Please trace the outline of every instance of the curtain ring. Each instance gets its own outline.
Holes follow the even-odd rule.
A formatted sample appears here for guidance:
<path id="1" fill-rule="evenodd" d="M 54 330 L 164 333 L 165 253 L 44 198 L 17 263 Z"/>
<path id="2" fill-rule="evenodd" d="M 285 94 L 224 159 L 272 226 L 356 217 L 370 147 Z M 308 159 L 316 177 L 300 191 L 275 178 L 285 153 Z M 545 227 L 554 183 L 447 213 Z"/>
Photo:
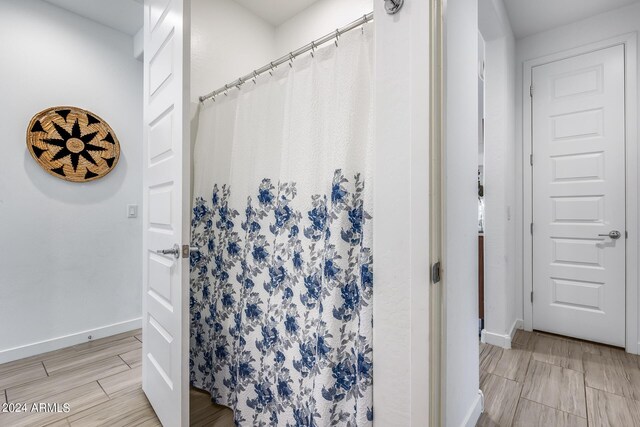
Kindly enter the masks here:
<path id="1" fill-rule="evenodd" d="M 316 46 L 315 47 L 315 43 L 313 40 L 311 43 L 311 49 L 310 53 L 312 57 L 313 59 L 314 57 L 314 53 Z"/>
<path id="2" fill-rule="evenodd" d="M 225 84 L 225 88 L 224 95 L 227 96 L 228 96 L 228 84 Z"/>
<path id="3" fill-rule="evenodd" d="M 257 78 L 257 74 L 255 70 L 253 72 L 253 76 L 254 76 L 252 80 L 254 84 L 257 84 L 256 80 Z"/>
<path id="4" fill-rule="evenodd" d="M 336 47 L 338 47 L 338 41 L 340 34 L 339 29 L 336 29 L 335 36 L 335 40 L 334 42 Z"/>
<path id="5" fill-rule="evenodd" d="M 238 78 L 238 84 L 237 82 L 236 87 L 239 91 L 241 89 L 241 85 L 245 83 L 244 82 L 242 78 L 240 78 L 242 77 Z"/>
<path id="6" fill-rule="evenodd" d="M 291 52 L 290 51 L 289 56 L 290 57 L 289 64 L 290 68 L 292 68 L 292 63 L 294 59 L 293 53 Z"/>
<path id="7" fill-rule="evenodd" d="M 274 66 L 273 62 L 270 62 L 271 68 L 270 66 L 270 70 L 269 72 L 271 76 L 273 76 L 273 72 L 275 67 Z"/>

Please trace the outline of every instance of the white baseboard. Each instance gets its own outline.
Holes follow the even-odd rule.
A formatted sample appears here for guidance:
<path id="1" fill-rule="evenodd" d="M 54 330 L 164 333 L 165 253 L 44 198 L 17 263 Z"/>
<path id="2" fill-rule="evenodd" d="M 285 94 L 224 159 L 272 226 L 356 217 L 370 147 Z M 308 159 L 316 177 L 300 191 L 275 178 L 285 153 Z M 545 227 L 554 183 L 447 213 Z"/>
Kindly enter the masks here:
<path id="1" fill-rule="evenodd" d="M 500 347 L 506 349 L 510 349 L 513 337 L 518 329 L 522 329 L 523 325 L 523 319 L 516 319 L 512 325 L 508 334 L 502 334 L 491 332 L 485 329 L 482 330 L 481 335 L 481 341 L 484 343 L 489 344 Z"/>
<path id="2" fill-rule="evenodd" d="M 83 331 L 63 336 L 0 351 L 0 364 L 52 351 L 71 346 L 97 339 L 102 338 L 137 329 L 142 328 L 142 318 L 137 318 L 126 321 L 101 327 Z M 91 339 L 87 338 L 91 335 Z"/>
<path id="3" fill-rule="evenodd" d="M 506 349 L 511 349 L 511 334 L 501 334 L 490 332 L 485 329 L 483 329 L 481 333 L 481 342 L 492 345 Z"/>
<path id="4" fill-rule="evenodd" d="M 484 409 L 483 407 L 484 401 L 482 390 L 478 390 L 478 395 L 474 402 L 472 406 L 469 410 L 460 427 L 475 427 Z"/>

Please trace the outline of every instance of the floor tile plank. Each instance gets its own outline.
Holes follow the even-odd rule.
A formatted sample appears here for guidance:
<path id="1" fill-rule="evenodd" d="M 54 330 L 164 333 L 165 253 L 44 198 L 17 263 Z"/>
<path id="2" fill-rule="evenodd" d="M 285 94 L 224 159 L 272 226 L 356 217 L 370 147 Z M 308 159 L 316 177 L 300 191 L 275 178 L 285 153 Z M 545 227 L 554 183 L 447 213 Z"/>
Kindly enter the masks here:
<path id="1" fill-rule="evenodd" d="M 36 363 L 41 363 L 45 358 L 49 358 L 74 354 L 75 350 L 71 347 L 61 349 L 37 355 L 32 356 L 25 358 L 2 364 L 0 364 L 0 374 L 13 370 L 17 369 Z"/>
<path id="2" fill-rule="evenodd" d="M 624 365 L 620 360 L 607 357 L 590 352 L 583 355 L 583 359 L 585 370 L 585 382 L 586 386 L 622 396 L 632 398 L 636 395 L 633 385 L 627 375 Z"/>
<path id="3" fill-rule="evenodd" d="M 529 368 L 522 392 L 522 397 L 529 400 L 581 417 L 586 418 L 586 407 L 584 389 L 585 385 L 582 373 L 568 369 L 535 360 L 533 360 Z"/>
<path id="4" fill-rule="evenodd" d="M 50 375 L 56 372 L 67 369 L 73 369 L 90 363 L 135 350 L 141 348 L 141 343 L 133 337 L 127 337 L 117 341 L 105 343 L 95 347 L 78 350 L 72 355 L 67 355 L 44 360 L 43 362 L 47 370 Z"/>
<path id="5" fill-rule="evenodd" d="M 520 399 L 516 412 L 513 425 L 515 427 L 587 427 L 587 419 L 583 418 L 534 402 L 524 399 Z"/>
<path id="6" fill-rule="evenodd" d="M 530 332 L 522 330 L 517 330 L 512 340 L 512 348 L 516 349 L 527 350 L 531 351 L 535 342 L 536 335 L 534 332 Z"/>
<path id="7" fill-rule="evenodd" d="M 123 353 L 119 355 L 123 360 L 130 368 L 134 368 L 140 366 L 142 361 L 142 350 L 140 346 L 139 348 Z"/>
<path id="8" fill-rule="evenodd" d="M 141 388 L 141 383 L 142 369 L 140 365 L 138 367 L 124 371 L 108 377 L 101 379 L 98 381 L 108 395 L 112 397 L 131 392 Z"/>
<path id="9" fill-rule="evenodd" d="M 157 417 L 153 419 L 148 419 L 138 424 L 136 427 L 163 427 L 159 420 Z"/>
<path id="10" fill-rule="evenodd" d="M 554 338 L 547 336 L 537 336 L 533 349 L 533 359 L 565 368 L 581 372 L 584 372 L 582 357 L 583 350 L 581 344 L 573 341 Z"/>
<path id="11" fill-rule="evenodd" d="M 41 362 L 34 362 L 34 363 L 16 368 L 16 369 L 0 373 L 0 389 L 5 389 L 17 385 L 23 384 L 42 378 L 47 377 L 47 373 L 44 368 Z"/>
<path id="12" fill-rule="evenodd" d="M 48 424 L 44 427 L 69 427 L 69 423 L 67 419 L 65 417 L 64 419 L 56 421 L 50 424 Z"/>
<path id="13" fill-rule="evenodd" d="M 563 426 L 578 427 L 631 426 L 640 425 L 640 356 L 629 354 L 619 348 L 560 336 L 539 331 L 529 332 L 519 330 L 514 334 L 511 351 L 480 343 L 480 381 L 485 393 L 488 411 L 479 424 L 493 426 L 510 425 L 509 421 L 490 416 L 492 399 L 505 400 L 503 387 L 487 387 L 497 377 L 505 380 L 519 377 L 513 367 L 519 363 L 512 351 L 530 352 L 531 356 L 513 420 L 513 426 Z"/>
<path id="14" fill-rule="evenodd" d="M 588 416 L 589 422 L 591 426 L 636 426 L 640 425 L 640 402 L 600 390 L 587 387 L 586 392 Z"/>
<path id="15" fill-rule="evenodd" d="M 507 350 L 491 345 L 487 345 L 480 353 L 480 369 L 486 372 L 506 378 L 515 381 L 522 383 L 524 381 L 531 356 L 531 352 L 524 350 L 515 349 Z"/>
<path id="16" fill-rule="evenodd" d="M 10 402 L 21 402 L 33 399 L 44 399 L 56 394 L 61 390 L 68 390 L 95 381 L 130 369 L 118 356 L 112 356 L 111 358 L 85 365 L 79 368 L 68 371 L 61 371 L 44 378 L 23 385 L 12 387 L 7 389 L 7 396 Z"/>
<path id="17" fill-rule="evenodd" d="M 162 427 L 141 389 L 141 338 L 134 337 L 141 334 L 140 329 L 8 363 L 0 366 L 0 402 L 4 402 L 7 395 L 10 402 L 22 402 L 71 403 L 71 413 L 46 413 L 0 414 L 0 426 L 69 427 L 71 418 L 74 425 L 137 426 Z M 45 363 L 52 370 L 47 377 Z"/>
<path id="18" fill-rule="evenodd" d="M 34 426 L 45 426 L 48 424 L 62 420 L 74 414 L 106 401 L 109 399 L 97 382 L 92 382 L 78 387 L 53 394 L 45 399 L 46 403 L 68 403 L 70 408 L 70 412 L 54 412 L 6 413 L 0 414 L 0 425 L 13 427 Z M 41 401 L 38 399 L 26 399 L 22 401 L 29 404 Z"/>
<path id="19" fill-rule="evenodd" d="M 138 425 L 144 421 L 156 419 L 155 414 L 142 390 L 138 389 L 130 393 L 114 398 L 68 417 L 69 422 L 72 427 L 78 426 L 83 427 L 105 426 L 114 427 L 124 427 Z"/>
<path id="20" fill-rule="evenodd" d="M 480 427 L 493 427 L 502 426 L 509 427 L 513 420 L 522 388 L 522 384 L 516 382 L 502 377 L 491 374 L 485 374 L 482 379 L 480 387 L 483 392 L 485 397 L 484 406 L 484 412 L 476 425 Z"/>

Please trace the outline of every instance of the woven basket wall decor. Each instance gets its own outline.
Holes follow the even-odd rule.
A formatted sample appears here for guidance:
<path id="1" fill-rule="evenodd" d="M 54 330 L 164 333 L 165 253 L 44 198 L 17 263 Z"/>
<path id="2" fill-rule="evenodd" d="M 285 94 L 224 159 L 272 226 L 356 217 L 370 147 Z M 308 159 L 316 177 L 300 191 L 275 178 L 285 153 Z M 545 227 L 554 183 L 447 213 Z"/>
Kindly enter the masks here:
<path id="1" fill-rule="evenodd" d="M 86 182 L 98 179 L 108 174 L 117 164 L 120 154 L 120 145 L 113 129 L 102 119 L 98 115 L 80 108 L 67 106 L 60 106 L 46 109 L 38 113 L 31 119 L 27 131 L 27 146 L 32 156 L 46 172 L 54 176 L 72 182 Z"/>

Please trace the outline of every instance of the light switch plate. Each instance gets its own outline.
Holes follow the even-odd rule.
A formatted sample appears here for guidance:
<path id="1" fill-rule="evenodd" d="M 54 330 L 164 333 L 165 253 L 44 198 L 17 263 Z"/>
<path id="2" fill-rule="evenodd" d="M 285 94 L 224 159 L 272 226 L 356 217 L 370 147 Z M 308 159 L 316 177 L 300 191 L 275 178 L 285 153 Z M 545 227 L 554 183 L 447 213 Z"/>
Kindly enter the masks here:
<path id="1" fill-rule="evenodd" d="M 130 218 L 137 218 L 138 214 L 138 205 L 132 204 L 131 205 L 127 205 L 127 217 Z"/>

